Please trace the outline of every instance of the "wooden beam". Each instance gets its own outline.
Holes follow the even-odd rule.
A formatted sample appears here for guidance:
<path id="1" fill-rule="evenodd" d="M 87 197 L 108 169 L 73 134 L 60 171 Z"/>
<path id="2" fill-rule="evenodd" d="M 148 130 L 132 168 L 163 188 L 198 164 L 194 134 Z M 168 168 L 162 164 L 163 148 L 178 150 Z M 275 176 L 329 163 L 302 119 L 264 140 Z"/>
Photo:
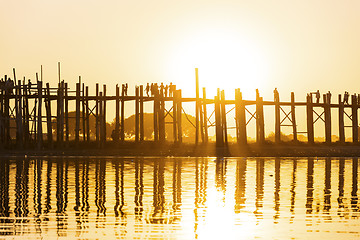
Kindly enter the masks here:
<path id="1" fill-rule="evenodd" d="M 339 139 L 340 143 L 345 143 L 345 138 L 344 121 L 344 102 L 342 101 L 342 97 L 340 93 L 338 96 L 338 101 L 339 107 L 338 111 L 339 117 Z"/>
<path id="2" fill-rule="evenodd" d="M 291 116 L 293 132 L 293 140 L 295 141 L 299 140 L 297 138 L 297 127 L 296 122 L 295 105 L 295 99 L 294 92 L 291 92 Z"/>
<path id="3" fill-rule="evenodd" d="M 352 107 L 351 105 L 352 111 L 352 133 L 353 143 L 358 143 L 358 108 L 357 97 L 356 95 L 352 95 Z"/>
<path id="4" fill-rule="evenodd" d="M 306 108 L 307 110 L 307 129 L 308 143 L 313 144 L 314 142 L 314 133 L 313 116 L 313 108 L 312 97 L 309 93 L 307 96 Z"/>

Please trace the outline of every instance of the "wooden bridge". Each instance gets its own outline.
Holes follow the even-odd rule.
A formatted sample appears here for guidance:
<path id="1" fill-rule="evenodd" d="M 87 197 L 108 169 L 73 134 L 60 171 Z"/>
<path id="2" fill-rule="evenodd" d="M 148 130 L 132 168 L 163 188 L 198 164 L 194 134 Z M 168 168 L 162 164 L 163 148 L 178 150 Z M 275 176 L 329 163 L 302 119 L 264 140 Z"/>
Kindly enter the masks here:
<path id="1" fill-rule="evenodd" d="M 308 143 L 314 143 L 314 123 L 322 120 L 325 124 L 325 143 L 331 143 L 331 124 L 332 114 L 331 109 L 338 108 L 339 139 L 339 143 L 345 143 L 345 127 L 352 127 L 352 142 L 358 143 L 358 117 L 359 99 L 356 94 L 351 96 L 351 102 L 342 100 L 342 96 L 338 94 L 338 103 L 331 103 L 331 93 L 322 95 L 322 102 L 317 95 L 317 101 L 313 103 L 313 93 L 307 94 L 306 102 L 295 102 L 295 97 L 292 91 L 290 102 L 280 101 L 279 93 L 274 89 L 274 101 L 264 101 L 257 89 L 255 100 L 244 100 L 240 89 L 235 89 L 235 100 L 225 99 L 225 92 L 219 89 L 213 100 L 206 97 L 206 89 L 202 88 L 202 98 L 200 94 L 197 70 L 196 71 L 196 98 L 183 98 L 181 89 L 173 89 L 171 96 L 165 96 L 164 91 L 158 88 L 151 96 L 144 96 L 144 86 L 135 86 L 135 96 L 126 96 L 123 90 L 120 95 L 120 87 L 116 84 L 116 96 L 108 96 L 106 84 L 101 87 L 97 82 L 94 96 L 89 95 L 89 87 L 82 83 L 80 76 L 75 90 L 71 91 L 68 87 L 68 83 L 59 80 L 57 88 L 51 88 L 48 83 L 44 84 L 42 80 L 36 74 L 36 83 L 32 84 L 24 78 L 23 80 L 17 80 L 14 68 L 14 75 L 12 80 L 5 75 L 1 80 L 0 99 L 0 147 L 16 146 L 22 148 L 36 147 L 40 149 L 45 148 L 58 148 L 69 147 L 70 140 L 77 146 L 82 142 L 90 142 L 90 124 L 89 119 L 92 114 L 95 118 L 95 140 L 99 148 L 103 147 L 109 139 L 110 134 L 106 132 L 106 113 L 108 109 L 107 104 L 110 100 L 115 102 L 115 129 L 112 135 L 112 141 L 121 143 L 125 141 L 125 102 L 131 101 L 135 102 L 135 142 L 140 143 L 144 141 L 144 102 L 151 102 L 153 106 L 153 140 L 160 144 L 166 141 L 166 134 L 165 124 L 172 124 L 173 143 L 181 143 L 183 138 L 182 125 L 183 103 L 188 102 L 194 103 L 195 111 L 195 123 L 192 123 L 195 131 L 195 144 L 201 143 L 207 143 L 209 138 L 208 131 L 209 127 L 215 127 L 217 147 L 224 147 L 228 142 L 228 136 L 227 115 L 230 111 L 235 110 L 235 119 L 236 141 L 243 145 L 247 144 L 247 128 L 250 121 L 256 121 L 256 142 L 260 144 L 265 142 L 264 106 L 273 106 L 275 114 L 275 142 L 280 143 L 281 127 L 287 126 L 292 128 L 293 141 L 298 141 L 298 133 L 307 134 Z M 296 108 L 301 106 L 306 107 L 307 132 L 299 132 L 297 128 Z M 74 139 L 70 139 L 69 116 L 71 102 L 75 102 L 75 134 Z M 344 120 L 347 116 L 351 121 L 351 126 L 344 126 Z M 214 111 L 208 115 L 207 105 L 213 105 Z M 12 138 L 10 132 L 13 127 L 16 131 L 16 138 Z M 56 102 L 56 115 L 53 115 L 52 102 Z M 257 110 L 251 112 L 247 106 L 254 105 Z M 168 111 L 165 106 L 166 101 L 173 106 Z M 171 115 L 172 122 L 165 122 L 165 118 Z M 226 105 L 232 105 L 232 110 L 226 111 Z M 53 131 L 53 124 L 56 124 L 56 132 Z M 286 106 L 290 107 L 290 111 L 284 110 Z M 351 109 L 351 115 L 344 110 Z M 284 124 L 285 119 L 292 124 Z M 315 109 L 320 109 L 322 113 L 318 113 Z M 214 116 L 215 122 L 209 121 Z"/>

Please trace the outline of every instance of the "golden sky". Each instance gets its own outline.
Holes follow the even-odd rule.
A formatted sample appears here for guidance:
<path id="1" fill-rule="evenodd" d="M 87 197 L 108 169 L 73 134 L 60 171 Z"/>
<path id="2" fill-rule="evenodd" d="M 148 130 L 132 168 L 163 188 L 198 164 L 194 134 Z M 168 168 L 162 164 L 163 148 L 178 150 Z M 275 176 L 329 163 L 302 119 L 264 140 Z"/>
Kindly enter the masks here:
<path id="1" fill-rule="evenodd" d="M 232 96 L 234 87 L 240 87 L 248 98 L 253 98 L 257 86 L 265 99 L 272 99 L 272 89 L 277 87 L 283 100 L 290 98 L 290 91 L 295 91 L 297 99 L 304 100 L 307 92 L 318 89 L 322 92 L 332 90 L 334 96 L 347 90 L 351 93 L 359 92 L 360 78 L 360 1 L 305 0 L 299 1 L 257 1 L 222 0 L 140 1 L 131 1 L 107 0 L 103 1 L 83 0 L 35 0 L 31 1 L 25 0 L 9 1 L 1 0 L 0 28 L 2 33 L 0 39 L 0 73 L 12 75 L 12 67 L 16 68 L 18 77 L 35 78 L 35 72 L 40 72 L 40 64 L 44 69 L 44 80 L 55 86 L 57 79 L 57 62 L 61 62 L 63 78 L 73 87 L 79 75 L 91 87 L 97 82 L 109 84 L 109 94 L 114 92 L 114 84 L 128 82 L 132 92 L 135 85 L 150 82 L 172 82 L 185 89 L 184 95 L 194 95 L 194 68 L 198 66 L 201 86 L 208 86 L 211 98 L 216 87 L 225 88 Z"/>

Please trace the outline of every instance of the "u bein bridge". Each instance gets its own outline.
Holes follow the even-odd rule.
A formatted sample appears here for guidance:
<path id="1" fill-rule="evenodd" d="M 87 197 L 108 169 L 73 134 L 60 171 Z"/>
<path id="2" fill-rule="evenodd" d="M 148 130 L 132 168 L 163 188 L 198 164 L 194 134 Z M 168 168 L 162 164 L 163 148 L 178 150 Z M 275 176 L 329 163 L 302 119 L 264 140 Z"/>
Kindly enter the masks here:
<path id="1" fill-rule="evenodd" d="M 116 96 L 107 96 L 107 86 L 96 84 L 96 92 L 94 96 L 89 95 L 89 87 L 82 83 L 80 76 L 75 91 L 68 88 L 68 83 L 59 80 L 58 86 L 54 88 L 38 79 L 38 74 L 35 85 L 25 79 L 17 81 L 14 68 L 14 78 L 10 79 L 6 75 L 1 79 L 0 100 L 0 146 L 23 148 L 35 147 L 39 149 L 48 148 L 61 148 L 70 146 L 70 141 L 77 146 L 82 142 L 90 143 L 90 123 L 89 119 L 92 114 L 95 118 L 95 140 L 98 147 L 102 148 L 106 143 L 110 134 L 106 132 L 106 121 L 107 103 L 115 101 L 115 130 L 111 135 L 114 142 L 120 143 L 125 141 L 124 125 L 125 121 L 125 102 L 135 101 L 135 142 L 140 143 L 144 141 L 144 103 L 149 102 L 153 103 L 153 130 L 154 142 L 160 144 L 170 140 L 166 138 L 165 124 L 172 124 L 173 143 L 182 143 L 183 134 L 182 129 L 182 113 L 186 114 L 182 106 L 183 103 L 194 103 L 195 111 L 195 124 L 188 119 L 194 127 L 195 133 L 195 144 L 209 142 L 208 128 L 215 127 L 216 147 L 226 147 L 228 140 L 227 116 L 231 110 L 235 112 L 236 142 L 242 145 L 247 145 L 247 127 L 250 121 L 256 121 L 256 141 L 259 145 L 265 142 L 264 106 L 273 106 L 275 114 L 275 142 L 280 144 L 281 127 L 292 127 L 293 141 L 297 141 L 298 133 L 307 135 L 308 144 L 314 143 L 314 123 L 322 120 L 325 124 L 325 143 L 331 143 L 331 118 L 336 117 L 339 121 L 339 143 L 345 143 L 345 127 L 352 127 L 352 143 L 358 143 L 358 119 L 359 97 L 355 94 L 350 96 L 351 102 L 348 102 L 349 95 L 342 96 L 338 94 L 338 103 L 331 103 L 331 93 L 324 94 L 321 102 L 319 92 L 314 102 L 312 93 L 306 95 L 306 102 L 295 102 L 295 93 L 291 92 L 291 102 L 280 101 L 280 96 L 275 88 L 274 93 L 274 100 L 265 102 L 256 89 L 256 100 L 244 100 L 240 89 L 235 89 L 235 100 L 225 99 L 225 92 L 219 89 L 213 100 L 206 97 L 206 89 L 202 88 L 202 98 L 200 94 L 197 68 L 196 72 L 196 98 L 182 98 L 182 91 L 174 86 L 171 96 L 165 96 L 163 89 L 156 89 L 151 96 L 144 96 L 144 86 L 135 86 L 135 96 L 126 96 L 123 90 L 120 95 L 120 87 L 116 84 Z M 296 107 L 306 107 L 307 132 L 299 132 L 297 128 Z M 75 135 L 70 137 L 69 118 L 75 118 Z M 70 107 L 75 104 L 75 117 L 69 117 Z M 352 122 L 351 126 L 344 126 L 344 118 L 349 118 Z M 207 109 L 209 105 L 213 105 L 214 111 L 208 115 Z M 53 114 L 52 103 L 56 102 L 56 115 Z M 338 116 L 332 116 L 332 109 L 338 109 Z M 171 116 L 172 122 L 164 122 L 167 116 Z M 170 103 L 171 109 L 165 109 L 165 103 Z M 255 106 L 255 112 L 249 111 L 249 106 Z M 16 138 L 12 137 L 10 132 L 16 130 Z M 232 107 L 230 111 L 225 111 L 228 105 Z M 284 124 L 285 120 L 292 124 Z M 56 123 L 56 131 L 52 130 Z M 286 110 L 290 107 L 290 111 Z"/>

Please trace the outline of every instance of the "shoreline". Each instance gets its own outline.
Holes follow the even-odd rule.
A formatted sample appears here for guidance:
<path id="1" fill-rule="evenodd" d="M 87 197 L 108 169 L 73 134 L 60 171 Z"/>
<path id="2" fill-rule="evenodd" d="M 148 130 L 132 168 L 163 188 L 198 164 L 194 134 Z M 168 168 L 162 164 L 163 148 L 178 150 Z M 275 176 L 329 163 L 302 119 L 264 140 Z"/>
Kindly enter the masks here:
<path id="1" fill-rule="evenodd" d="M 343 144 L 331 144 L 317 143 L 313 144 L 301 143 L 285 143 L 281 144 L 267 143 L 261 145 L 252 143 L 242 146 L 235 143 L 229 143 L 227 147 L 221 148 L 216 147 L 216 143 L 200 144 L 197 145 L 188 143 L 177 144 L 171 143 L 165 143 L 160 146 L 152 142 L 146 142 L 141 144 L 131 143 L 113 144 L 108 144 L 103 148 L 99 149 L 91 146 L 92 145 L 57 149 L 58 148 L 41 150 L 33 149 L 0 149 L 0 158 L 8 157 L 55 156 L 104 156 L 120 157 L 127 156 L 143 156 L 166 157 L 360 157 L 360 145 L 351 143 Z"/>

